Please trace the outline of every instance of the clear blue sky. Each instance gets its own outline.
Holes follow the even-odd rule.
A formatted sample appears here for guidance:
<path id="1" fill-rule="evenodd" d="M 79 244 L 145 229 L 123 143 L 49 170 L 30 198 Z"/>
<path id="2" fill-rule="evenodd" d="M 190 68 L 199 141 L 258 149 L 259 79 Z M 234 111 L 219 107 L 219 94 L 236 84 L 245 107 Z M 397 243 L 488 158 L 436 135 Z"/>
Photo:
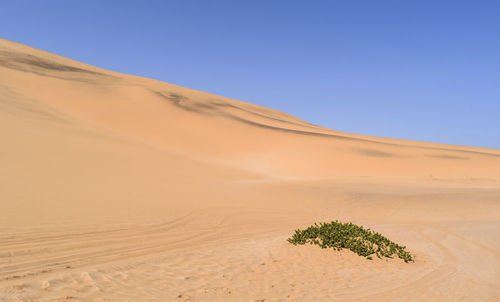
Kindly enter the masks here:
<path id="1" fill-rule="evenodd" d="M 358 1 L 354 0 L 334 1 L 236 1 L 188 0 L 166 1 L 39 1 L 5 0 L 0 3 L 0 37 L 32 46 L 103 68 L 148 77 L 285 111 L 313 123 L 346 132 L 456 144 L 500 148 L 500 1 L 438 1 Z"/>

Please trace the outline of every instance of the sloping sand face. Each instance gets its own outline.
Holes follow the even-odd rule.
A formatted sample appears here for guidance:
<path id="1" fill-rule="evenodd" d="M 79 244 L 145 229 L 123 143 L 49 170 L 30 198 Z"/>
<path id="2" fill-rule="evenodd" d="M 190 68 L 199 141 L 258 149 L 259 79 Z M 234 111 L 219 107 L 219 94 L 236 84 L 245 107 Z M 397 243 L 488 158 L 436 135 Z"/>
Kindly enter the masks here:
<path id="1" fill-rule="evenodd" d="M 500 150 L 435 144 L 348 134 L 319 127 L 278 111 L 161 82 L 107 71 L 1 39 L 0 42 L 0 301 L 274 301 L 500 301 Z M 371 228 L 404 245 L 416 255 L 416 262 L 408 265 L 397 260 L 368 260 L 346 251 L 323 250 L 313 246 L 290 246 L 285 240 L 297 228 L 335 219 L 351 221 Z"/>

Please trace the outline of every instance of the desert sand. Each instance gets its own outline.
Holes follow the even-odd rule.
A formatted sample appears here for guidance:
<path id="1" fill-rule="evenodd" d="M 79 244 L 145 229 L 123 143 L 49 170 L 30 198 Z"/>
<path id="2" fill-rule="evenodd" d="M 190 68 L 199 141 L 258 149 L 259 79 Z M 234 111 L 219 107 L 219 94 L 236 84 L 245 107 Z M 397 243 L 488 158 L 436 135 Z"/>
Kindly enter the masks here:
<path id="1" fill-rule="evenodd" d="M 428 301 L 500 301 L 500 150 L 439 144 L 350 134 L 316 126 L 279 111 L 145 78 L 108 71 L 9 41 L 0 41 L 0 301 Z M 293 246 L 285 241 L 295 229 L 332 220 L 350 221 L 371 228 L 404 245 L 417 257 L 413 264 L 396 259 L 369 261 L 349 251 L 324 250 L 316 246 Z"/>

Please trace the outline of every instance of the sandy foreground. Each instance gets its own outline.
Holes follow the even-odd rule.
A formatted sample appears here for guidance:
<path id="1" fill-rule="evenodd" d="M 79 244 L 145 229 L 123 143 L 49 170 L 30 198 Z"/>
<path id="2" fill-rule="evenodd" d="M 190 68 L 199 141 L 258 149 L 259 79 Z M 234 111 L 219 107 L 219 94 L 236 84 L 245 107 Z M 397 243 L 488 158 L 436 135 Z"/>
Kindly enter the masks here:
<path id="1" fill-rule="evenodd" d="M 5 40 L 0 40 L 0 301 L 432 301 L 500 301 L 500 150 L 354 135 L 319 127 L 278 111 L 153 80 L 111 72 Z M 292 246 L 285 241 L 295 229 L 334 219 L 349 221 L 371 228 L 404 245 L 417 256 L 415 263 L 407 264 L 395 259 L 369 261 L 348 251 L 323 250 L 314 246 Z"/>

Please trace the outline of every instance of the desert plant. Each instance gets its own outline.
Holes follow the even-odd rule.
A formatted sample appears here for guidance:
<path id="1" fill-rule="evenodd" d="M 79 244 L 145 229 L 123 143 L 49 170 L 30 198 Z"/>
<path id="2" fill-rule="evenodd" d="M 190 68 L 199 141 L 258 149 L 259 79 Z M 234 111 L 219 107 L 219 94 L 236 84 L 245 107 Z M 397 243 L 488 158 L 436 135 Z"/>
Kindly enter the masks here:
<path id="1" fill-rule="evenodd" d="M 384 257 L 391 258 L 395 255 L 407 262 L 413 262 L 413 256 L 407 251 L 405 246 L 401 246 L 395 243 L 378 233 L 352 223 L 342 223 L 336 220 L 329 223 L 325 223 L 315 224 L 303 230 L 297 229 L 288 242 L 295 245 L 314 244 L 318 245 L 322 248 L 332 248 L 340 251 L 343 248 L 349 249 L 359 255 L 371 260 L 374 253 L 378 258 Z"/>

